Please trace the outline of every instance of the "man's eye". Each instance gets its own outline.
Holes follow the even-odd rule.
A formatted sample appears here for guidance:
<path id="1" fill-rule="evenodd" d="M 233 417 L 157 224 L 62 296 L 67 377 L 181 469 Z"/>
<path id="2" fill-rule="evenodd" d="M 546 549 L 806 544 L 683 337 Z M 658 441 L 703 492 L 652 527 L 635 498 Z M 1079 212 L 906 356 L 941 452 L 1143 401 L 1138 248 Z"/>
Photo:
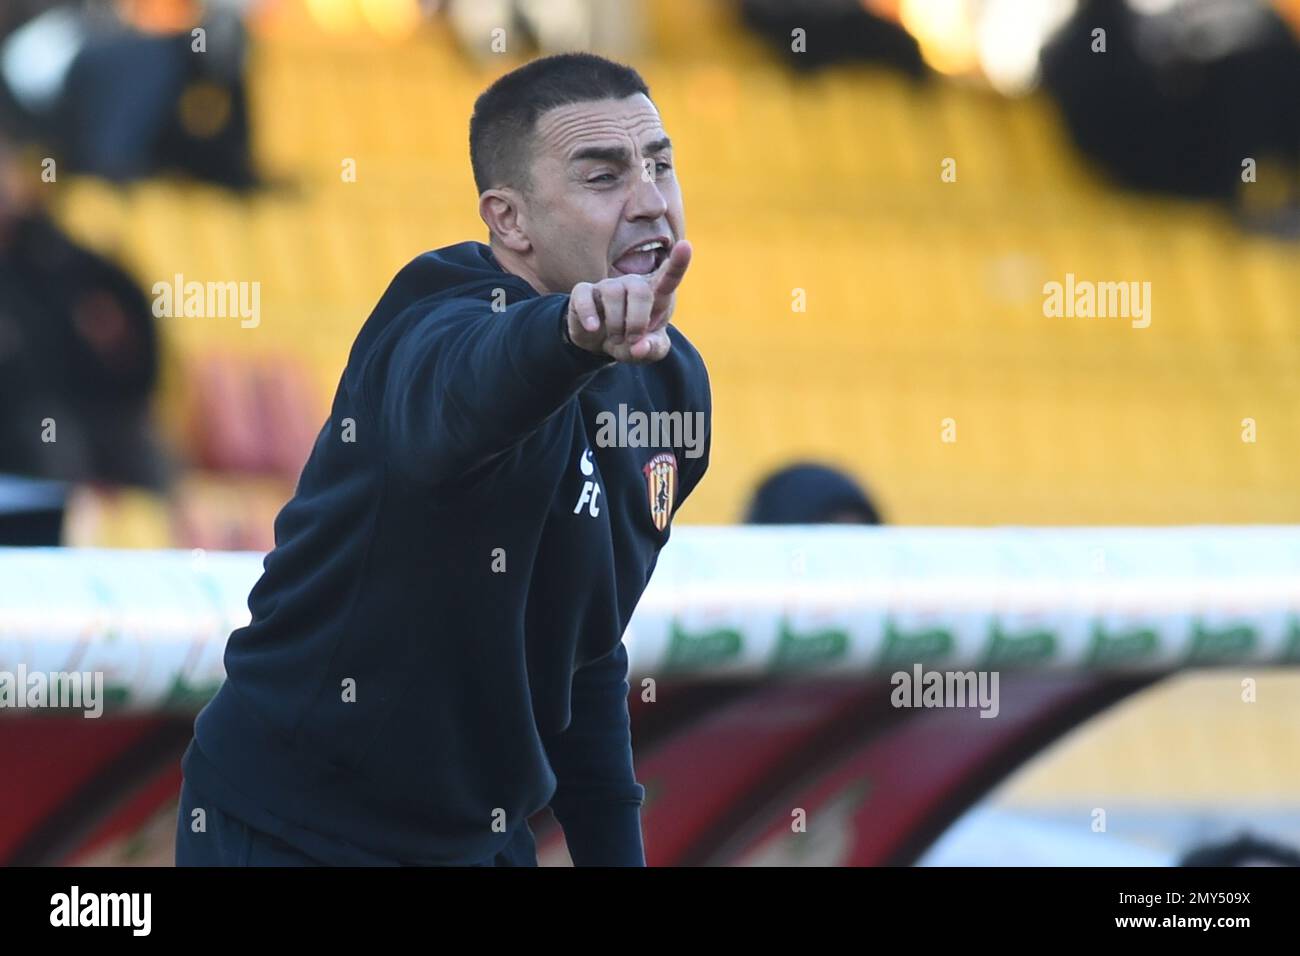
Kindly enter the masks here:
<path id="1" fill-rule="evenodd" d="M 672 168 L 670 164 L 666 162 L 661 161 L 656 164 L 656 171 L 661 174 L 671 169 Z"/>
<path id="2" fill-rule="evenodd" d="M 614 181 L 617 177 L 610 173 L 603 173 L 589 180 L 591 182 Z"/>

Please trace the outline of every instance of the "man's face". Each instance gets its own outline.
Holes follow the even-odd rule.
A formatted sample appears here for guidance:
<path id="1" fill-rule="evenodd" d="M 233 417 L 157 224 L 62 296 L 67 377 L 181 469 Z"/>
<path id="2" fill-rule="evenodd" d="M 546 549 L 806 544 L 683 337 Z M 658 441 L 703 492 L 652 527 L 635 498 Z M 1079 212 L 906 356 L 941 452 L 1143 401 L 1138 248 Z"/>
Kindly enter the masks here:
<path id="1" fill-rule="evenodd" d="M 520 256 L 548 292 L 568 293 L 578 282 L 593 282 L 628 273 L 652 273 L 663 263 L 672 244 L 684 236 L 684 213 L 670 144 L 655 106 L 645 95 L 637 94 L 620 100 L 608 99 L 554 107 L 538 119 L 532 146 L 531 189 L 520 201 L 519 224 L 531 248 Z M 660 243 L 646 251 L 631 251 L 655 239 Z"/>

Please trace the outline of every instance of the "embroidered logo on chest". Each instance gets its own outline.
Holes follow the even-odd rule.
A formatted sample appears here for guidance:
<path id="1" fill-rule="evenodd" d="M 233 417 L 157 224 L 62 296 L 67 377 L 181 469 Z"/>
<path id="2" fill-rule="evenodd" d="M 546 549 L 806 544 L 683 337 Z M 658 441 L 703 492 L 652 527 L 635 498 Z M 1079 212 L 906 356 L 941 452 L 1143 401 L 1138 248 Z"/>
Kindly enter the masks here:
<path id="1" fill-rule="evenodd" d="M 656 529 L 663 531 L 667 526 L 671 516 L 677 488 L 677 463 L 675 455 L 669 451 L 653 456 L 643 468 L 647 483 L 648 501 L 651 517 Z"/>

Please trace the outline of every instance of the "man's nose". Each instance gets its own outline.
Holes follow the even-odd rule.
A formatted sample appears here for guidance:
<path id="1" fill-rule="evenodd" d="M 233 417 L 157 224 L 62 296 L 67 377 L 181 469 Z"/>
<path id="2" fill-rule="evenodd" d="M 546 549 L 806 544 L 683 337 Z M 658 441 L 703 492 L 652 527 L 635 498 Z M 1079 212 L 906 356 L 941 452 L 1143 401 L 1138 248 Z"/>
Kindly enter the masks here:
<path id="1" fill-rule="evenodd" d="M 647 161 L 650 165 L 642 167 L 636 174 L 632 187 L 632 194 L 628 201 L 627 216 L 630 220 L 645 218 L 658 219 L 665 215 L 668 208 L 667 203 L 655 180 L 653 161 Z"/>

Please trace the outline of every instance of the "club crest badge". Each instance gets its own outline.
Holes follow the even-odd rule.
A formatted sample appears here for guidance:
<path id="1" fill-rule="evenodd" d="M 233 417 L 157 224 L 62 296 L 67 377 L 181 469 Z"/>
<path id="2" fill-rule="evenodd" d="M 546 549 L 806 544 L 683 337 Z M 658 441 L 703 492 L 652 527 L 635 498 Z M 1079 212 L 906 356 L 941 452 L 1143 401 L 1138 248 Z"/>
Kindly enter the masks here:
<path id="1" fill-rule="evenodd" d="M 654 456 L 643 468 L 647 483 L 648 499 L 651 517 L 656 528 L 661 531 L 666 528 L 671 517 L 677 486 L 677 463 L 675 455 L 669 451 Z"/>

